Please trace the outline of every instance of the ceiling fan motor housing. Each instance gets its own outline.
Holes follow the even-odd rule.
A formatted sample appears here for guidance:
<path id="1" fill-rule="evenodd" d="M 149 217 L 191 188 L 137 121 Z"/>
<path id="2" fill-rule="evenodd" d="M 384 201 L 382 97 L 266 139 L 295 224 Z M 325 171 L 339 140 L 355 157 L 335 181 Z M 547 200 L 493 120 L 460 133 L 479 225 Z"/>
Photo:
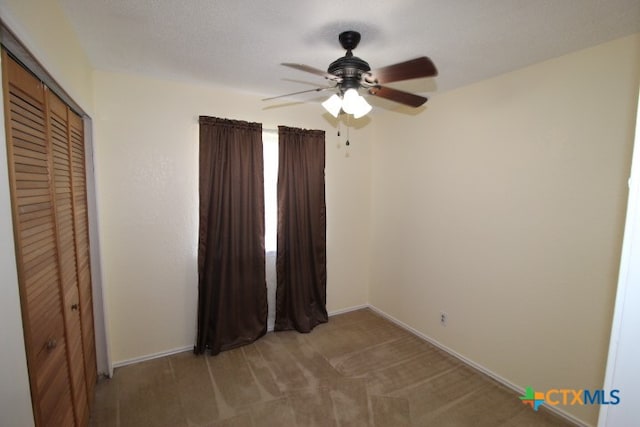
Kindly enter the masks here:
<path id="1" fill-rule="evenodd" d="M 339 58 L 330 64 L 328 68 L 328 73 L 338 77 L 342 80 L 339 84 L 340 89 L 343 93 L 347 90 L 352 88 L 357 90 L 361 85 L 361 80 L 362 74 L 370 71 L 371 69 L 368 63 L 360 58 L 353 56 L 352 50 L 356 48 L 361 38 L 360 33 L 353 31 L 344 31 L 339 36 L 339 40 L 343 48 L 347 50 L 345 56 Z"/>
<path id="2" fill-rule="evenodd" d="M 346 56 L 342 57 L 331 63 L 328 69 L 328 73 L 332 74 L 341 78 L 342 80 L 340 84 L 341 89 L 345 90 L 352 88 L 356 89 L 360 87 L 362 74 L 370 71 L 371 69 L 367 62 L 355 56 L 349 56 L 350 52 Z"/>

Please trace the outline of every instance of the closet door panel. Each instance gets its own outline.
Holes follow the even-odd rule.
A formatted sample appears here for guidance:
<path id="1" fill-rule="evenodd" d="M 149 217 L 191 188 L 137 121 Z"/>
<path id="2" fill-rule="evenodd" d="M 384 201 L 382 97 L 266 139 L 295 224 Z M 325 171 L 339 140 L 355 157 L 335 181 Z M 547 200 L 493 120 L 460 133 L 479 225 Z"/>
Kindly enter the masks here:
<path id="1" fill-rule="evenodd" d="M 3 83 L 5 91 L 5 116 L 7 135 L 7 146 L 15 233 L 18 270 L 27 356 L 35 418 L 38 426 L 73 426 L 74 420 L 71 387 L 67 359 L 65 329 L 60 291 L 60 272 L 58 266 L 54 202 L 51 190 L 50 162 L 51 148 L 47 141 L 46 128 L 46 105 L 43 85 L 3 52 Z"/>
<path id="2" fill-rule="evenodd" d="M 52 151 L 54 194 L 57 230 L 58 256 L 60 271 L 64 318 L 68 352 L 67 356 L 71 377 L 71 383 L 75 406 L 76 419 L 79 425 L 86 425 L 89 417 L 89 412 L 85 374 L 85 365 L 82 344 L 82 335 L 80 313 L 80 305 L 78 287 L 78 278 L 76 270 L 76 258 L 72 195 L 72 188 L 70 164 L 71 152 L 69 142 L 68 107 L 54 94 L 47 92 L 49 113 L 48 118 L 48 128 Z"/>
<path id="3" fill-rule="evenodd" d="M 87 207 L 86 176 L 84 140 L 84 123 L 80 116 L 69 110 L 69 145 L 71 153 L 71 174 L 73 205 L 73 216 L 75 235 L 76 259 L 81 320 L 86 382 L 90 407 L 92 403 L 97 376 L 92 292 L 90 262 L 90 251 Z"/>

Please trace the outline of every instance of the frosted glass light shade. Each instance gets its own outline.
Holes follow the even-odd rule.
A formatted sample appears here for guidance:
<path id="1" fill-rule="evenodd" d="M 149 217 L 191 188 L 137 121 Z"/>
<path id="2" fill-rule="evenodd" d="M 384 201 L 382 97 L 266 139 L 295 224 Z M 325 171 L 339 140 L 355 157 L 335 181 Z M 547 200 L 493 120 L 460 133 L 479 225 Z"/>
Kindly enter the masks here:
<path id="1" fill-rule="evenodd" d="M 334 94 L 329 98 L 321 104 L 329 113 L 335 117 L 337 117 L 342 107 L 342 101 L 338 95 Z"/>
<path id="2" fill-rule="evenodd" d="M 357 91 L 358 90 L 352 89 L 348 89 L 344 94 L 342 104 L 342 108 L 346 114 L 353 114 L 357 110 L 360 96 Z"/>
<path id="3" fill-rule="evenodd" d="M 354 109 L 353 114 L 354 118 L 357 119 L 362 117 L 371 111 L 372 107 L 365 99 L 364 97 L 358 95 L 358 99 Z"/>

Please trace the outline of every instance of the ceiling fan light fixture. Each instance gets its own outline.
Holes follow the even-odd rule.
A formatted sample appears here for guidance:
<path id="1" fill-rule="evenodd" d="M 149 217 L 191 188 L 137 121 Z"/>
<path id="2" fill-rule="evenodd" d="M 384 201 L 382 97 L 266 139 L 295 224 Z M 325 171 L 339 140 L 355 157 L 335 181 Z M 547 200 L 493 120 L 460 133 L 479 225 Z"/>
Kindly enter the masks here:
<path id="1" fill-rule="evenodd" d="M 431 60 L 425 56 L 371 70 L 369 63 L 353 55 L 353 51 L 357 46 L 360 40 L 360 33 L 351 30 L 340 33 L 338 38 L 343 48 L 347 51 L 344 56 L 337 59 L 330 64 L 326 71 L 303 64 L 291 63 L 281 63 L 285 66 L 320 76 L 333 83 L 331 86 L 292 93 L 288 95 L 331 89 L 337 89 L 338 94 L 333 96 L 322 104 L 329 113 L 336 117 L 343 111 L 354 116 L 356 119 L 362 117 L 371 111 L 371 106 L 358 94 L 358 89 L 364 89 L 370 95 L 382 98 L 414 108 L 421 107 L 428 99 L 422 96 L 382 85 L 390 83 L 420 78 L 434 77 L 438 75 L 437 69 Z M 265 100 L 280 98 L 287 95 L 276 96 Z"/>
<path id="2" fill-rule="evenodd" d="M 321 104 L 330 114 L 337 118 L 340 111 L 343 103 L 341 98 L 337 94 L 333 94 L 333 95 Z"/>

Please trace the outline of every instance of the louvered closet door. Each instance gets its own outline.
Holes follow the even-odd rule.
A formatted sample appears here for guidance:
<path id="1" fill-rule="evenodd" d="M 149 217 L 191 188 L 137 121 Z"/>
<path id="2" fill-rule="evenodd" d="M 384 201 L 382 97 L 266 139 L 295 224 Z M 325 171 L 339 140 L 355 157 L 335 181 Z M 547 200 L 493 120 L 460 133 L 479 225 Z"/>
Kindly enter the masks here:
<path id="1" fill-rule="evenodd" d="M 74 419 L 71 386 L 67 357 L 58 261 L 54 203 L 50 172 L 51 168 L 51 148 L 47 138 L 45 91 L 42 84 L 11 59 L 3 51 L 3 82 L 5 89 L 5 113 L 8 154 L 20 289 L 27 356 L 35 418 L 37 426 L 74 426 Z"/>
<path id="2" fill-rule="evenodd" d="M 78 425 L 86 425 L 90 416 L 85 375 L 85 367 L 83 349 L 80 310 L 80 301 L 76 260 L 76 251 L 72 186 L 71 153 L 69 138 L 70 131 L 69 122 L 69 107 L 54 94 L 48 92 L 47 96 L 49 113 L 48 118 L 50 139 L 53 158 L 53 171 L 54 191 L 58 244 L 58 255 L 61 277 L 63 308 L 68 352 L 67 357 L 72 381 L 71 385 L 74 398 L 76 419 Z"/>
<path id="3" fill-rule="evenodd" d="M 86 380 L 90 406 L 93 404 L 94 390 L 97 379 L 94 326 L 92 295 L 90 262 L 88 218 L 86 183 L 86 177 L 83 122 L 80 116 L 69 110 L 69 144 L 71 156 L 72 186 L 76 252 L 80 308 Z"/>

